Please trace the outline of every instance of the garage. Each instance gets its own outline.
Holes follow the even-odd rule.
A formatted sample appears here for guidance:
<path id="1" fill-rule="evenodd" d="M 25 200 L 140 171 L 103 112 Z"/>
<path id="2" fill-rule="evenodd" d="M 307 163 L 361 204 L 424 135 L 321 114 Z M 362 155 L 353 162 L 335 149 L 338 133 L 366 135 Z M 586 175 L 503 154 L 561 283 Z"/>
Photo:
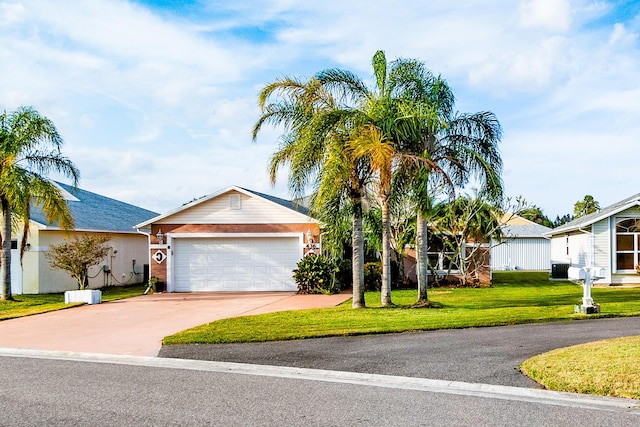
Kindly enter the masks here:
<path id="1" fill-rule="evenodd" d="M 299 237 L 272 237 L 224 238 L 178 238 L 173 240 L 174 282 L 174 291 L 179 292 L 222 291 L 296 291 L 297 287 L 292 277 L 292 272 L 303 254 Z"/>
<path id="2" fill-rule="evenodd" d="M 188 203 L 135 226 L 139 232 L 146 234 L 149 239 L 150 276 L 165 284 L 166 292 L 264 291 L 297 291 L 297 286 L 293 279 L 293 271 L 305 254 L 322 252 L 319 222 L 310 216 L 307 208 L 298 203 L 239 187 L 232 186 Z"/>

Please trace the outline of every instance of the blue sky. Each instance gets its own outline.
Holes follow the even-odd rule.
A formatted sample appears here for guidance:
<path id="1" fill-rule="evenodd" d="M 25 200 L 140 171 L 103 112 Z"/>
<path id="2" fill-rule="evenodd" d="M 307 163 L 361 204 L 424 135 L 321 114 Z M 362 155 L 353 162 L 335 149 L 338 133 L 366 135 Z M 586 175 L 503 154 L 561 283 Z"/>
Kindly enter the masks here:
<path id="1" fill-rule="evenodd" d="M 370 57 L 380 48 L 391 58 L 421 58 L 434 73 L 443 75 L 455 91 L 459 112 L 494 111 L 505 131 L 501 146 L 506 192 L 540 206 L 550 218 L 571 212 L 576 201 L 591 193 L 603 207 L 640 191 L 635 178 L 638 166 L 640 127 L 640 1 L 539 0 L 478 0 L 461 4 L 447 0 L 345 1 L 156 1 L 90 0 L 76 1 L 0 0 L 0 108 L 8 111 L 29 104 L 54 121 L 65 140 L 64 152 L 80 167 L 82 188 L 161 212 L 232 184 L 288 198 L 284 172 L 274 188 L 267 179 L 267 160 L 278 144 L 278 130 L 266 129 L 253 144 L 250 131 L 258 116 L 257 93 L 265 84 L 284 75 L 307 77 L 324 68 L 341 67 L 371 79 Z"/>

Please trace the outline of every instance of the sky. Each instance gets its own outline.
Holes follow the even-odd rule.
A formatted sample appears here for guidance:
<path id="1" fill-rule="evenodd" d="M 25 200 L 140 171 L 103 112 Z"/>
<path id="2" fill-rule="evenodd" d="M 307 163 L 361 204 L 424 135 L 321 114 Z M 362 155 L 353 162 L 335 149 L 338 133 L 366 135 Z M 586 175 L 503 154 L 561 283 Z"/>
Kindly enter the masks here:
<path id="1" fill-rule="evenodd" d="M 81 170 L 80 188 L 163 213 L 232 184 L 289 199 L 286 168 L 272 187 L 267 170 L 269 159 L 278 146 L 281 130 L 265 127 L 253 143 L 251 130 L 260 115 L 256 94 L 268 83 L 287 75 L 306 79 L 325 68 L 346 68 L 372 84 L 371 59 L 376 50 L 384 50 L 388 60 L 413 57 L 447 80 L 456 97 L 457 112 L 493 111 L 504 129 L 500 147 L 506 196 L 523 196 L 552 219 L 572 212 L 574 203 L 590 193 L 603 207 L 640 192 L 640 185 L 633 180 L 639 164 L 640 108 L 640 1 L 570 0 L 391 0 L 255 1 L 101 0 L 0 0 L 0 109 L 9 112 L 21 106 L 31 106 L 53 121 L 64 140 L 63 152 Z"/>

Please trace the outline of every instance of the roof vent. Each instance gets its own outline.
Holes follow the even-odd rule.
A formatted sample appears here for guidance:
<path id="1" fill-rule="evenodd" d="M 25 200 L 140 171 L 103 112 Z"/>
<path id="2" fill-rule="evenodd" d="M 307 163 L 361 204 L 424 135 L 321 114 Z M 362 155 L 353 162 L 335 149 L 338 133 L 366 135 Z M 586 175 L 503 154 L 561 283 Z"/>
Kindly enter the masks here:
<path id="1" fill-rule="evenodd" d="M 239 194 L 230 194 L 229 197 L 229 205 L 231 210 L 240 210 L 241 208 L 241 195 Z"/>

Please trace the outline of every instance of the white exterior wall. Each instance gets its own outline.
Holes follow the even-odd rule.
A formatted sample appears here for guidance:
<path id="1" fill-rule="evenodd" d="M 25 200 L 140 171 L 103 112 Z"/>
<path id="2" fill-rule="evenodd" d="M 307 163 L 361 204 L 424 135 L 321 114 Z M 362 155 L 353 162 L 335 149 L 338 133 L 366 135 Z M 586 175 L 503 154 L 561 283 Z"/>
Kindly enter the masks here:
<path id="1" fill-rule="evenodd" d="M 94 277 L 89 280 L 89 287 L 94 288 L 101 288 L 104 284 L 113 285 L 143 283 L 143 265 L 148 263 L 148 241 L 145 235 L 133 233 L 110 234 L 111 239 L 107 244 L 113 248 L 110 254 L 98 265 L 89 269 L 89 275 Z M 57 245 L 62 243 L 71 236 L 61 231 L 40 231 L 32 229 L 29 241 L 31 248 L 25 255 L 23 261 L 23 294 L 54 293 L 77 289 L 77 282 L 65 271 L 52 269 L 48 260 L 45 255 L 50 245 Z M 106 275 L 101 271 L 104 264 L 109 266 L 111 273 Z M 133 270 L 133 260 L 136 260 L 135 274 Z M 72 235 L 82 232 L 72 232 Z"/>
<path id="2" fill-rule="evenodd" d="M 251 224 L 278 223 L 282 224 L 293 223 L 300 223 L 302 218 L 306 217 L 282 206 L 264 200 L 257 197 L 250 197 L 237 191 L 230 191 L 212 199 L 154 222 L 154 224 Z M 230 200 L 231 195 L 240 195 L 241 199 L 240 209 L 231 209 Z"/>
<path id="3" fill-rule="evenodd" d="M 551 264 L 560 263 L 570 264 L 573 266 L 590 266 L 591 256 L 591 235 L 583 232 L 576 232 L 569 234 L 565 234 L 553 236 L 551 240 Z"/>
<path id="4" fill-rule="evenodd" d="M 493 246 L 496 242 L 492 242 L 492 248 L 490 257 L 492 270 L 516 269 L 529 270 L 550 270 L 550 240 L 542 238 L 514 238 L 503 243 L 497 246 Z"/>
<path id="5" fill-rule="evenodd" d="M 593 235 L 593 242 L 594 266 L 597 267 L 605 268 L 605 278 L 595 283 L 610 283 L 613 269 L 611 248 L 612 234 L 610 223 L 611 218 L 607 218 L 592 225 Z"/>

